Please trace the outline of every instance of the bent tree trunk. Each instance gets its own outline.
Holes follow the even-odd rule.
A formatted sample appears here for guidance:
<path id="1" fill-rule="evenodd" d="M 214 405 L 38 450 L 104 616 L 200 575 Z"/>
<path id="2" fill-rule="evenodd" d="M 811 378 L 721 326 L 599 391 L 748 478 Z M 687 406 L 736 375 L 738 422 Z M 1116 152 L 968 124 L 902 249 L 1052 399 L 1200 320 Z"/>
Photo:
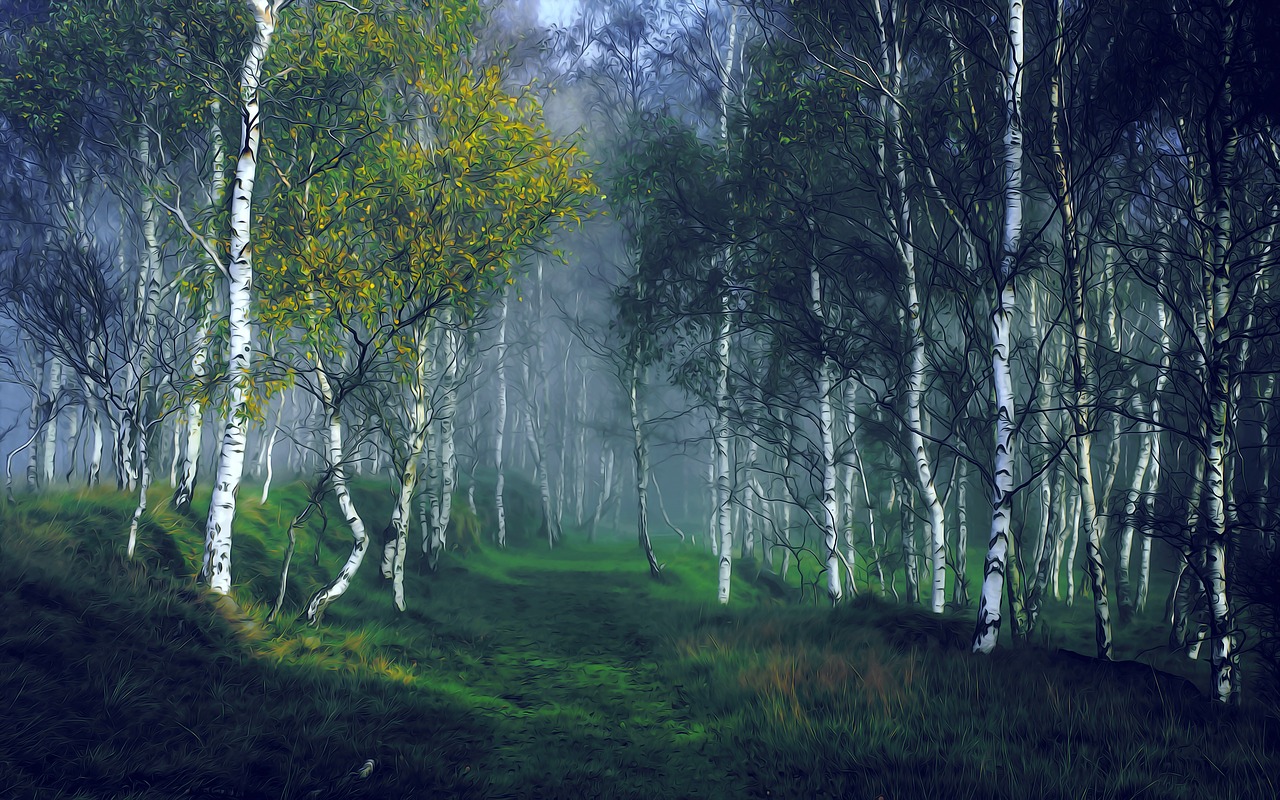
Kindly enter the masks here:
<path id="1" fill-rule="evenodd" d="M 344 464 L 343 425 L 340 411 L 336 404 L 330 383 L 322 363 L 317 358 L 317 380 L 320 390 L 325 413 L 327 436 L 327 468 L 331 477 L 330 483 L 337 498 L 340 510 L 351 531 L 353 539 L 352 549 L 346 561 L 335 578 L 315 593 L 307 604 L 306 619 L 313 624 L 318 624 L 326 608 L 344 594 L 363 560 L 369 542 L 363 521 L 355 508 L 347 483 Z"/>

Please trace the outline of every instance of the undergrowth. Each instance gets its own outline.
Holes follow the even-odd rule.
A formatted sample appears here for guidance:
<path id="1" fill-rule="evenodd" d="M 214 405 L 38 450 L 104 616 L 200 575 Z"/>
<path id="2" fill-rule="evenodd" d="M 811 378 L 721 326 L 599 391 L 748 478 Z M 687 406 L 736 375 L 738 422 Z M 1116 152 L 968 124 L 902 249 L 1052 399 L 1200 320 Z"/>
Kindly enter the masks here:
<path id="1" fill-rule="evenodd" d="M 632 543 L 567 544 L 551 552 L 537 539 L 536 494 L 528 508 L 505 552 L 486 544 L 489 519 L 454 501 L 463 527 L 433 575 L 411 563 L 407 576 L 408 611 L 397 613 L 378 571 L 376 534 L 389 517 L 390 494 L 384 484 L 358 484 L 355 498 L 376 541 L 351 590 L 315 629 L 296 618 L 308 595 L 330 577 L 350 549 L 350 535 L 333 509 L 301 530 L 283 614 L 277 622 L 264 621 L 276 593 L 284 530 L 305 501 L 305 486 L 281 487 L 266 507 L 242 498 L 234 535 L 235 608 L 197 589 L 203 514 L 175 515 L 157 491 L 132 562 L 122 552 L 131 501 L 108 490 L 28 497 L 0 513 L 0 787 L 0 797 L 79 798 L 545 797 L 1160 798 L 1276 797 L 1276 722 L 1250 710 L 1220 709 L 1165 675 L 1052 653 L 1040 647 L 1003 647 L 986 659 L 968 653 L 971 612 L 937 616 L 863 595 L 835 609 L 780 603 L 739 564 L 730 608 L 714 604 L 715 558 L 667 539 L 659 545 L 666 581 L 650 581 L 643 557 Z M 1041 641 L 1085 651 L 1084 602 L 1064 612 L 1051 603 Z M 1143 617 L 1116 635 L 1133 657 L 1159 622 Z"/>

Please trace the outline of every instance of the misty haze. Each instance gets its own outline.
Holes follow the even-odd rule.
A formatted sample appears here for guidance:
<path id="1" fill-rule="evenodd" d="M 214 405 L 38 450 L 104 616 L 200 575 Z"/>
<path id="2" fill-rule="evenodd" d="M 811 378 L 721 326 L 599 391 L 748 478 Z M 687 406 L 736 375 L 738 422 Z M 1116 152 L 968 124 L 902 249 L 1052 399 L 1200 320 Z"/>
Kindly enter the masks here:
<path id="1" fill-rule="evenodd" d="M 1270 0 L 176 0 L 9 0 L 0 4 L 0 424 L 6 490 L 0 508 L 0 798 L 93 798 L 1264 798 L 1280 796 L 1280 452 L 1280 285 L 1273 285 L 1280 203 L 1280 9 Z"/>

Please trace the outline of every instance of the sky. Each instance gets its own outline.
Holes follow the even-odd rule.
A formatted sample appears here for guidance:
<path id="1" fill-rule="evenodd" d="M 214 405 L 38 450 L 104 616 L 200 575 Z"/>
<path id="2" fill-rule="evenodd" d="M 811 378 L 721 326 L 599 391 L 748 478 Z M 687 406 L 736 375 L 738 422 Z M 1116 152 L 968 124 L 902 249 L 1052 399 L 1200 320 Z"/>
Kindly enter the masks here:
<path id="1" fill-rule="evenodd" d="M 577 0 L 541 0 L 539 8 L 539 19 L 544 24 L 552 24 L 563 25 L 568 23 L 571 13 L 577 4 Z"/>

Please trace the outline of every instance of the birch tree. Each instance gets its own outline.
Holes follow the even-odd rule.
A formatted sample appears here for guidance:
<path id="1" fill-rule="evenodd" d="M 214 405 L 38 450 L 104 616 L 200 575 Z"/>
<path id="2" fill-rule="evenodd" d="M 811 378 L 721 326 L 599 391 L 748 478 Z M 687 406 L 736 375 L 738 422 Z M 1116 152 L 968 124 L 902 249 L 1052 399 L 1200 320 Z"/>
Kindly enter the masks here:
<path id="1" fill-rule="evenodd" d="M 998 260 L 994 276 L 995 304 L 991 314 L 991 354 L 997 413 L 995 454 L 992 473 L 994 484 L 992 524 L 977 617 L 973 646 L 975 652 L 990 653 L 996 645 L 1001 619 L 1001 607 L 1009 552 L 1012 507 L 1015 417 L 1013 377 L 1011 368 L 1012 322 L 1016 300 L 1014 281 L 1022 234 L 1023 212 L 1022 162 L 1023 158 L 1022 116 L 1022 84 L 1025 59 L 1024 44 L 1024 8 L 1022 0 L 1009 0 L 1004 10 L 1005 36 L 999 39 L 1003 63 L 1002 84 L 1004 104 L 1004 127 L 1000 166 L 1003 176 L 1003 213 Z"/>
<path id="2" fill-rule="evenodd" d="M 200 578 L 212 591 L 225 596 L 231 589 L 232 528 L 236 507 L 236 496 L 243 472 L 249 419 L 249 399 L 253 345 L 250 315 L 253 283 L 252 210 L 262 136 L 262 100 L 260 88 L 279 17 L 290 0 L 246 0 L 253 19 L 253 32 L 240 72 L 238 109 L 241 119 L 240 139 L 230 198 L 230 223 L 227 300 L 229 326 L 227 374 L 227 402 L 223 411 L 222 433 L 205 536 Z"/>

